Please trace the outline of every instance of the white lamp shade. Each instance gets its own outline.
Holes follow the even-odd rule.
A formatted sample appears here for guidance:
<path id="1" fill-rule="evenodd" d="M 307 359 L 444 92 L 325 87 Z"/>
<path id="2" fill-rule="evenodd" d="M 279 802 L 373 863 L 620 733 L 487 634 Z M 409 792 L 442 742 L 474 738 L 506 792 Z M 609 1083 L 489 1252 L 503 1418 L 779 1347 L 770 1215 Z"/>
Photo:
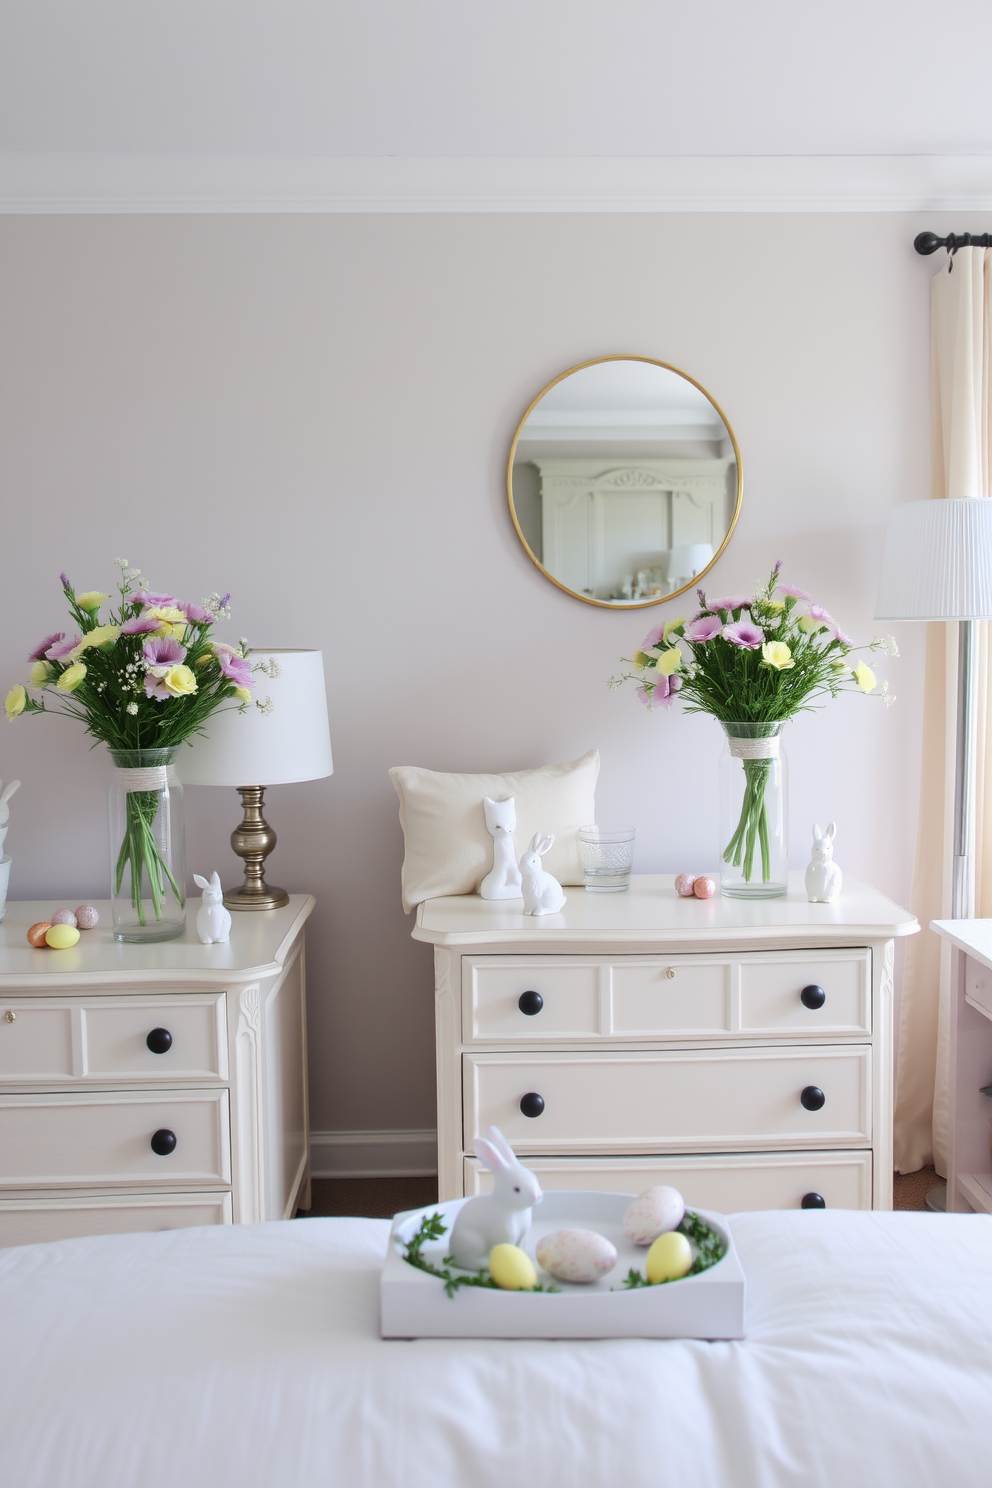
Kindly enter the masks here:
<path id="1" fill-rule="evenodd" d="M 932 499 L 896 505 L 889 514 L 874 618 L 888 620 L 958 620 L 992 618 L 992 499 L 986 498 Z"/>
<path id="2" fill-rule="evenodd" d="M 264 712 L 252 702 L 243 713 L 234 707 L 219 710 L 206 721 L 207 735 L 196 737 L 191 748 L 181 746 L 176 763 L 181 782 L 194 785 L 265 786 L 323 778 L 333 772 L 322 655 L 322 651 L 251 649 L 247 655 L 253 663 L 274 658 L 282 671 L 275 678 L 256 672 L 254 697 L 260 701 L 272 698 L 272 712 Z"/>

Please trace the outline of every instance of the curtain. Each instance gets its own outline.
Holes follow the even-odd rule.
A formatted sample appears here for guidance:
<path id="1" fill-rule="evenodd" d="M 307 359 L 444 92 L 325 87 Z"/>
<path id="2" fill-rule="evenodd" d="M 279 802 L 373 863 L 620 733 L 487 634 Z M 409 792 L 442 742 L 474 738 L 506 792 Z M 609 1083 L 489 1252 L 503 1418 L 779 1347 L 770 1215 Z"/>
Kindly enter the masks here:
<path id="1" fill-rule="evenodd" d="M 950 947 L 928 930 L 930 920 L 950 914 L 955 753 L 957 625 L 936 622 L 927 626 L 924 731 L 920 808 L 911 904 L 924 929 L 908 943 L 904 966 L 895 1119 L 895 1165 L 899 1172 L 911 1172 L 933 1161 L 941 1174 L 945 1171 L 947 1124 L 947 1019 L 950 985 Z M 989 497 L 992 372 L 992 251 L 968 246 L 950 258 L 933 280 L 931 336 L 931 487 L 933 499 Z M 990 682 L 989 623 L 978 625 L 975 683 L 977 699 L 976 760 L 976 816 L 971 844 L 974 900 L 967 913 L 992 917 L 992 772 L 988 767 Z"/>

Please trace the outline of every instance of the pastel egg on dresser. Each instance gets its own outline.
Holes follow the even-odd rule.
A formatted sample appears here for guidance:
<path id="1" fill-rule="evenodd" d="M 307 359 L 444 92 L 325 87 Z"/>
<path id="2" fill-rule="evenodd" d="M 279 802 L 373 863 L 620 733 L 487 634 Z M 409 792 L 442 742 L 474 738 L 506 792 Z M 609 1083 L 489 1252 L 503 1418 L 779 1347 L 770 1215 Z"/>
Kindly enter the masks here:
<path id="1" fill-rule="evenodd" d="M 65 925 L 75 929 L 77 925 L 77 917 L 75 913 L 68 909 L 61 908 L 55 910 L 52 914 L 50 923 L 53 925 Z"/>
<path id="2" fill-rule="evenodd" d="M 659 1185 L 642 1192 L 631 1204 L 625 1212 L 623 1222 L 624 1232 L 628 1239 L 639 1245 L 650 1245 L 659 1235 L 675 1229 L 681 1222 L 685 1213 L 684 1201 L 679 1191 L 667 1185 Z"/>
<path id="3" fill-rule="evenodd" d="M 551 1233 L 541 1238 L 536 1247 L 536 1253 L 539 1265 L 558 1280 L 575 1283 L 593 1283 L 615 1267 L 617 1260 L 617 1250 L 609 1240 L 594 1231 L 572 1228 L 566 1228 Z"/>
<path id="4" fill-rule="evenodd" d="M 76 922 L 80 929 L 87 930 L 95 928 L 100 918 L 98 910 L 93 905 L 81 905 L 75 910 Z"/>

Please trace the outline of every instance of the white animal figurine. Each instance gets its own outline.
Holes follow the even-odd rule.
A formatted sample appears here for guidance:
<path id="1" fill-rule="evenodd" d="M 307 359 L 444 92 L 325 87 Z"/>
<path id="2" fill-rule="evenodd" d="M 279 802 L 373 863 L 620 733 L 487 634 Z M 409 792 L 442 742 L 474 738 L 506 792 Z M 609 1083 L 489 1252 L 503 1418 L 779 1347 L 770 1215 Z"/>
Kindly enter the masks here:
<path id="1" fill-rule="evenodd" d="M 495 1245 L 504 1243 L 519 1245 L 530 1227 L 532 1207 L 541 1202 L 543 1195 L 536 1176 L 520 1164 L 508 1142 L 494 1125 L 488 1130 L 488 1139 L 477 1138 L 474 1145 L 475 1155 L 494 1176 L 492 1192 L 472 1198 L 465 1202 L 457 1215 L 451 1235 L 450 1252 L 455 1265 L 464 1270 L 478 1271 L 487 1267 L 490 1252 Z"/>
<path id="2" fill-rule="evenodd" d="M 843 881 L 841 869 L 832 860 L 835 823 L 831 822 L 824 833 L 817 823 L 813 827 L 812 860 L 806 869 L 805 880 L 808 901 L 812 903 L 831 903 L 840 896 Z"/>
<path id="3" fill-rule="evenodd" d="M 542 839 L 537 832 L 532 839 L 529 848 L 520 858 L 519 865 L 525 914 L 535 916 L 558 913 L 564 906 L 566 897 L 559 882 L 543 868 L 541 858 L 550 848 L 555 840 L 553 834 Z"/>
<path id="4" fill-rule="evenodd" d="M 513 835 L 516 827 L 515 798 L 511 797 L 498 802 L 486 797 L 483 802 L 487 829 L 494 839 L 494 861 L 492 870 L 483 878 L 479 891 L 481 898 L 489 900 L 521 898 L 521 879 L 514 852 Z"/>
<path id="5" fill-rule="evenodd" d="M 4 844 L 9 824 L 9 800 L 18 789 L 20 785 L 20 780 L 12 780 L 4 789 L 2 779 L 0 779 L 0 857 L 3 857 Z"/>
<path id="6" fill-rule="evenodd" d="M 232 921 L 230 913 L 223 905 L 223 892 L 218 872 L 215 871 L 209 881 L 200 875 L 194 873 L 194 883 L 203 890 L 201 906 L 197 913 L 196 928 L 200 942 L 204 944 L 228 943 Z"/>

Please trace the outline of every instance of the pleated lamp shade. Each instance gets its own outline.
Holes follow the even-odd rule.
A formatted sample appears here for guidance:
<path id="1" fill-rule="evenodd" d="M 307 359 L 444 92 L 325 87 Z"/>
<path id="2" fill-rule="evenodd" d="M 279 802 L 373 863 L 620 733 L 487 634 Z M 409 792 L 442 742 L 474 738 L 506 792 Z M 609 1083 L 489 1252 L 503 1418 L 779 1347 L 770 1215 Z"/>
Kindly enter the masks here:
<path id="1" fill-rule="evenodd" d="M 992 618 L 992 498 L 928 499 L 894 506 L 889 515 L 874 618 L 882 620 L 963 620 Z"/>
<path id="2" fill-rule="evenodd" d="M 219 710 L 206 721 L 207 735 L 195 738 L 191 748 L 180 748 L 175 766 L 184 784 L 224 786 L 266 786 L 317 779 L 333 774 L 322 655 L 320 650 L 270 650 L 252 648 L 247 655 L 253 663 L 275 659 L 281 672 L 275 678 L 256 672 L 254 697 L 262 701 L 271 697 L 272 711 L 265 713 L 253 703 L 242 713 L 236 708 Z"/>

